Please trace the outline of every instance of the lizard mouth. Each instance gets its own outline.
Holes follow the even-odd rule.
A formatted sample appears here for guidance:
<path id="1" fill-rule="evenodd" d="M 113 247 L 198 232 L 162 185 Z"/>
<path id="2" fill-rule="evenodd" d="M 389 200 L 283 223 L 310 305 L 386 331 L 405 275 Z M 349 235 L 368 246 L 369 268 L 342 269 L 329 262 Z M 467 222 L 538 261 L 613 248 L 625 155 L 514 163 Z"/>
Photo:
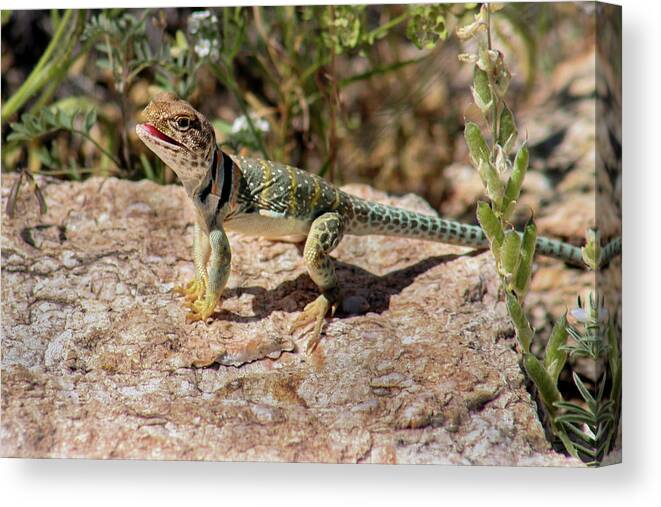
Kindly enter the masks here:
<path id="1" fill-rule="evenodd" d="M 152 125 L 147 123 L 139 124 L 139 127 L 152 137 L 177 147 L 183 147 L 183 145 L 177 141 L 170 137 L 165 134 Z"/>

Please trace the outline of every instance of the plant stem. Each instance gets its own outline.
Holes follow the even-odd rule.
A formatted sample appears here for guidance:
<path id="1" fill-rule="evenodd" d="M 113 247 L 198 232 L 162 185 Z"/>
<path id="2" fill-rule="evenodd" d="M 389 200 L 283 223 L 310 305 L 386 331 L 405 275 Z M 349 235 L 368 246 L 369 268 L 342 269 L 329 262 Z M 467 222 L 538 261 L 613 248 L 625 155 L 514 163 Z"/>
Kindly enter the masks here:
<path id="1" fill-rule="evenodd" d="M 262 156 L 266 159 L 270 159 L 267 151 L 263 143 L 261 133 L 256 128 L 249 114 L 248 109 L 240 93 L 239 88 L 230 71 L 224 74 L 218 64 L 211 64 L 211 68 L 217 79 L 226 85 L 237 101 L 242 113 L 245 117 L 250 131 L 253 136 L 256 140 Z"/>
<path id="2" fill-rule="evenodd" d="M 381 32 L 387 32 L 391 28 L 399 24 L 408 19 L 409 15 L 408 13 L 404 13 L 397 17 L 392 19 L 380 26 L 369 32 L 366 36 L 369 41 L 372 37 L 376 38 Z"/>
<path id="3" fill-rule="evenodd" d="M 51 68 L 56 66 L 56 62 L 50 63 L 54 52 L 60 48 L 71 17 L 74 11 L 69 9 L 65 13 L 60 22 L 51 41 L 35 67 L 23 84 L 9 100 L 4 104 L 0 118 L 0 122 L 4 123 L 19 109 L 23 106 L 26 101 L 49 81 L 44 76 L 42 72 L 47 65 Z"/>
<path id="4" fill-rule="evenodd" d="M 338 102 L 338 93 L 335 68 L 336 64 L 336 57 L 335 48 L 331 47 L 331 53 L 330 72 L 331 88 L 329 96 L 330 120 L 330 129 L 328 141 L 329 180 L 333 183 L 335 179 L 335 171 L 337 148 L 336 112 L 336 107 Z M 334 8 L 331 4 L 328 8 L 330 20 L 334 20 Z M 334 38 L 334 24 L 330 25 L 331 38 Z"/>
<path id="5" fill-rule="evenodd" d="M 85 42 L 83 46 L 75 55 L 71 56 L 71 53 L 76 43 L 83 28 L 82 23 L 84 16 L 79 20 L 81 23 L 79 29 L 74 32 L 74 36 L 69 39 L 70 45 L 66 52 L 67 59 L 58 66 L 57 69 L 49 80 L 49 84 L 28 112 L 35 114 L 48 104 L 52 97 L 55 93 L 60 84 L 65 78 L 70 67 L 82 56 L 88 53 L 88 52 L 96 41 L 96 38 L 91 38 Z"/>
<path id="6" fill-rule="evenodd" d="M 390 72 L 398 70 L 409 65 L 419 63 L 429 58 L 432 53 L 429 53 L 421 57 L 401 61 L 397 61 L 390 64 L 378 67 L 375 67 L 365 72 L 361 73 L 339 80 L 339 85 L 341 89 L 353 83 L 368 79 L 374 76 L 386 74 Z"/>
<path id="7" fill-rule="evenodd" d="M 492 49 L 491 26 L 491 9 L 489 4 L 487 2 L 486 6 L 487 14 L 487 43 L 489 51 Z"/>
<path id="8" fill-rule="evenodd" d="M 493 81 L 493 73 L 489 70 L 487 73 L 493 99 L 492 118 L 492 127 L 493 144 L 496 145 L 498 138 L 498 121 L 499 103 L 500 99 L 497 94 L 495 84 Z M 490 58 L 490 53 L 492 49 L 491 24 L 491 7 L 487 2 L 486 6 L 487 18 L 487 45 L 489 53 L 488 57 Z"/>
<path id="9" fill-rule="evenodd" d="M 98 150 L 107 157 L 119 168 L 123 167 L 120 162 L 113 154 L 109 152 L 103 147 L 87 133 L 81 130 L 73 129 L 72 132 L 80 135 L 88 140 L 95 145 Z"/>

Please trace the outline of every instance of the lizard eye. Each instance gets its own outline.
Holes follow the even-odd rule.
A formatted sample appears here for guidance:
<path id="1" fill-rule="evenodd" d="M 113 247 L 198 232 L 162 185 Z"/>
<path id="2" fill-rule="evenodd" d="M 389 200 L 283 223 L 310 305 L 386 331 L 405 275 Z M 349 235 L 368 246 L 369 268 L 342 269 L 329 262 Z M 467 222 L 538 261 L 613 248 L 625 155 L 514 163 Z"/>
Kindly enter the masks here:
<path id="1" fill-rule="evenodd" d="M 176 119 L 176 124 L 178 129 L 182 131 L 188 130 L 191 126 L 191 122 L 189 118 L 185 117 L 180 117 Z"/>

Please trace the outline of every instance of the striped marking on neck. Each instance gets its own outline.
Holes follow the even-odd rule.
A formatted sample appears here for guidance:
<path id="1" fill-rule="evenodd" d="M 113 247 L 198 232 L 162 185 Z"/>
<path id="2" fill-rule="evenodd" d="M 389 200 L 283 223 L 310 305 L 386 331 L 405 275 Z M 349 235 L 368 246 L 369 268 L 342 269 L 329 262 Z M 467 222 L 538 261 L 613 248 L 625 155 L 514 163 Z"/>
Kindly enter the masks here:
<path id="1" fill-rule="evenodd" d="M 235 165 L 232 159 L 216 146 L 213 153 L 209 169 L 210 177 L 209 182 L 205 188 L 200 191 L 199 196 L 200 201 L 206 202 L 210 194 L 218 198 L 214 212 L 216 214 L 227 204 L 233 199 L 236 200 L 236 192 L 232 192 L 233 188 L 233 182 L 238 180 L 238 169 Z"/>

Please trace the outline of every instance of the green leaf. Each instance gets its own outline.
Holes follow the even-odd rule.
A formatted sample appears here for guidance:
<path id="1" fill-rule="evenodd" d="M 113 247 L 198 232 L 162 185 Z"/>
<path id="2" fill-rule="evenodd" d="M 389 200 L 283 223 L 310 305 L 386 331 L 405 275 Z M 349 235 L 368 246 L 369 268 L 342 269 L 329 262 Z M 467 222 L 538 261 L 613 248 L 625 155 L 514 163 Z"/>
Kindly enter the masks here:
<path id="1" fill-rule="evenodd" d="M 58 126 L 65 129 L 73 130 L 74 123 L 74 119 L 76 115 L 77 111 L 74 111 L 69 114 L 62 110 L 57 110 L 57 117 L 53 116 L 52 118 L 53 122 L 50 122 L 50 126 Z M 44 114 L 48 111 L 45 109 Z"/>
<path id="2" fill-rule="evenodd" d="M 157 179 L 154 172 L 150 162 L 146 155 L 143 153 L 140 154 L 140 161 L 147 180 L 156 181 Z"/>
<path id="3" fill-rule="evenodd" d="M 611 399 L 619 404 L 620 393 L 621 389 L 621 358 L 616 334 L 612 325 L 609 325 L 608 332 L 609 347 L 608 356 L 608 361 L 612 376 L 611 394 L 610 395 Z"/>
<path id="4" fill-rule="evenodd" d="M 581 459 L 577 449 L 564 431 L 558 431 L 557 435 L 560 439 L 565 447 L 565 448 L 570 455 L 579 460 Z"/>
<path id="5" fill-rule="evenodd" d="M 585 418 L 589 420 L 588 422 L 592 421 L 594 416 L 590 411 L 586 410 L 582 407 L 572 402 L 560 401 L 554 403 L 557 408 L 564 409 L 567 413 L 572 415 L 572 416 Z M 558 416 L 563 418 L 564 416 Z"/>
<path id="6" fill-rule="evenodd" d="M 84 123 L 84 130 L 87 134 L 88 133 L 97 121 L 97 113 L 95 109 L 91 109 L 85 114 Z"/>
<path id="7" fill-rule="evenodd" d="M 527 292 L 528 286 L 532 271 L 532 267 L 536 245 L 536 227 L 534 223 L 530 223 L 525 228 L 522 240 L 521 249 L 521 260 L 514 279 L 513 288 L 519 297 L 523 298 Z"/>
<path id="8" fill-rule="evenodd" d="M 48 109 L 44 109 L 41 113 L 40 123 L 46 127 L 50 127 L 57 124 L 58 122 L 56 119 L 55 115 L 52 111 Z M 58 119 L 59 121 L 59 114 Z"/>
<path id="9" fill-rule="evenodd" d="M 506 153 L 510 152 L 514 145 L 518 134 L 513 115 L 510 109 L 504 103 L 504 105 L 499 118 L 499 126 L 497 143 L 501 146 Z"/>
<path id="10" fill-rule="evenodd" d="M 549 413 L 554 417 L 556 412 L 556 407 L 554 403 L 563 399 L 555 384 L 540 361 L 534 355 L 529 352 L 524 352 L 524 366 L 529 376 L 535 384 L 539 392 L 540 397 Z"/>
<path id="11" fill-rule="evenodd" d="M 25 141 L 30 139 L 31 137 L 28 132 L 27 127 L 21 123 L 17 122 L 9 123 L 12 131 L 7 138 L 8 141 Z"/>
<path id="12" fill-rule="evenodd" d="M 546 346 L 544 361 L 545 366 L 554 383 L 556 384 L 560 373 L 564 367 L 567 359 L 567 352 L 563 348 L 566 343 L 568 335 L 567 330 L 567 318 L 565 313 L 555 324 L 552 331 Z"/>
<path id="13" fill-rule="evenodd" d="M 518 152 L 515 159 L 512 173 L 508 181 L 503 202 L 505 209 L 504 219 L 507 220 L 513 211 L 512 203 L 515 203 L 519 198 L 521 188 L 528 168 L 529 156 L 527 145 L 525 142 Z"/>
<path id="14" fill-rule="evenodd" d="M 584 442 L 589 445 L 594 446 L 597 444 L 597 440 L 589 434 L 577 427 L 574 423 L 575 421 L 568 420 L 567 418 L 563 418 L 563 416 L 559 416 L 556 420 L 563 423 L 564 428 L 568 429 Z"/>
<path id="15" fill-rule="evenodd" d="M 508 230 L 505 234 L 501 249 L 501 253 L 500 257 L 501 261 L 501 272 L 507 276 L 512 276 L 518 268 L 521 257 L 520 253 L 521 243 L 521 236 L 515 230 Z"/>
<path id="16" fill-rule="evenodd" d="M 38 159 L 42 162 L 42 164 L 52 169 L 59 169 L 60 167 L 59 161 L 57 159 L 46 146 L 42 146 L 36 150 L 36 155 Z"/>
<path id="17" fill-rule="evenodd" d="M 534 333 L 525 315 L 521 306 L 515 296 L 508 292 L 506 296 L 506 306 L 511 319 L 515 327 L 518 339 L 525 353 L 529 352 Z"/>
<path id="18" fill-rule="evenodd" d="M 585 385 L 577 374 L 573 371 L 573 379 L 575 384 L 581 395 L 590 408 L 593 409 L 596 405 L 596 401 Z"/>

